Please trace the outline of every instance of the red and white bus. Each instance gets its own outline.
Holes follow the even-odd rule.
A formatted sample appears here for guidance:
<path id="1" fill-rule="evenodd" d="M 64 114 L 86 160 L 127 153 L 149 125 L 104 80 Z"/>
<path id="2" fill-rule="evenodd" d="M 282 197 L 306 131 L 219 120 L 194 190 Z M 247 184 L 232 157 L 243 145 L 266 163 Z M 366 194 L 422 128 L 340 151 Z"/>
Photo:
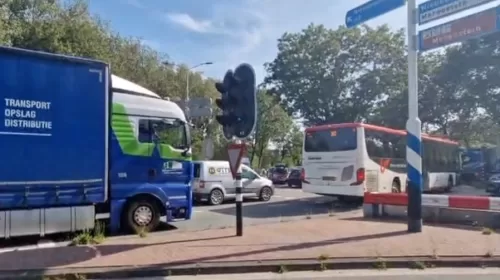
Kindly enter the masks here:
<path id="1" fill-rule="evenodd" d="M 303 191 L 317 194 L 337 196 L 341 199 L 348 198 L 362 197 L 365 192 L 378 192 L 385 193 L 406 191 L 406 131 L 393 129 L 361 123 L 343 123 L 339 124 L 325 125 L 306 128 L 303 150 Z M 448 191 L 457 183 L 457 175 L 461 168 L 459 144 L 447 139 L 422 135 L 422 153 L 423 190 L 427 192 L 440 189 Z"/>

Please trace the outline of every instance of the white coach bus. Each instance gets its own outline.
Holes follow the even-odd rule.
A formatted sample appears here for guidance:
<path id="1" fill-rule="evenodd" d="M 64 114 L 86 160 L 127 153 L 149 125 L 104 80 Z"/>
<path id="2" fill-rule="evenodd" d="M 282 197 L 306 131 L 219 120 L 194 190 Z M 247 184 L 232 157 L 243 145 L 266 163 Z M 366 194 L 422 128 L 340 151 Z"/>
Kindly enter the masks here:
<path id="1" fill-rule="evenodd" d="M 365 192 L 380 192 L 385 193 L 406 191 L 406 131 L 393 129 L 361 123 L 343 123 L 306 128 L 303 149 L 303 191 L 316 194 L 336 196 L 340 199 L 362 199 Z M 461 168 L 460 153 L 458 143 L 447 139 L 423 135 L 422 154 L 422 162 L 424 182 L 423 187 L 424 192 L 439 190 L 449 191 L 457 182 L 457 175 Z"/>

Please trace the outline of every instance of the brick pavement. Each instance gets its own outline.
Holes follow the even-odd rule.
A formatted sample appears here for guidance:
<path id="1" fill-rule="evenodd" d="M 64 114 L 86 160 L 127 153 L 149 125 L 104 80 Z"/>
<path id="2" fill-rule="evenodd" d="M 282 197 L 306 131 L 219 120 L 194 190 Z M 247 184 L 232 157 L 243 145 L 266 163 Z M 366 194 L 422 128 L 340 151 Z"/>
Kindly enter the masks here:
<path id="1" fill-rule="evenodd" d="M 156 234 L 142 238 L 137 237 L 111 238 L 101 245 L 93 247 L 73 247 L 51 248 L 29 251 L 19 251 L 0 254 L 0 270 L 17 270 L 62 267 L 87 267 L 166 264 L 173 263 L 191 263 L 254 260 L 265 260 L 318 258 L 321 254 L 332 258 L 357 257 L 438 256 L 483 256 L 487 254 L 500 255 L 500 234 L 483 235 L 479 229 L 464 229 L 424 226 L 424 233 L 412 234 L 406 233 L 406 224 L 399 223 L 359 220 L 342 220 L 331 218 L 318 218 L 316 219 L 252 226 L 244 228 L 244 237 L 235 237 L 235 228 L 209 230 L 193 232 L 167 232 L 163 234 Z"/>

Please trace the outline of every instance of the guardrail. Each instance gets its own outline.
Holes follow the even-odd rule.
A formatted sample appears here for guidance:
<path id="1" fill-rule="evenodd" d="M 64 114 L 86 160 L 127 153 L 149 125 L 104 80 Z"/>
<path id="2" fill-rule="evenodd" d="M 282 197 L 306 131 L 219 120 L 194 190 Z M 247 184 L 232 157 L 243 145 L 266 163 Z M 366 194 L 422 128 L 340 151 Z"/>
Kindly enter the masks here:
<path id="1" fill-rule="evenodd" d="M 477 196 L 462 196 L 446 195 L 424 194 L 422 196 L 422 205 L 431 207 L 450 208 L 481 210 L 485 210 L 500 211 L 500 198 L 495 197 Z M 408 205 L 408 195 L 405 193 L 367 193 L 364 194 L 364 205 L 385 205 L 404 206 Z"/>
<path id="2" fill-rule="evenodd" d="M 463 196 L 427 194 L 422 194 L 422 218 L 425 223 L 442 224 L 456 224 L 470 226 L 472 225 L 498 229 L 500 226 L 500 198 L 481 196 Z M 408 195 L 405 193 L 364 193 L 363 216 L 369 219 L 388 219 L 407 220 L 407 215 Z"/>

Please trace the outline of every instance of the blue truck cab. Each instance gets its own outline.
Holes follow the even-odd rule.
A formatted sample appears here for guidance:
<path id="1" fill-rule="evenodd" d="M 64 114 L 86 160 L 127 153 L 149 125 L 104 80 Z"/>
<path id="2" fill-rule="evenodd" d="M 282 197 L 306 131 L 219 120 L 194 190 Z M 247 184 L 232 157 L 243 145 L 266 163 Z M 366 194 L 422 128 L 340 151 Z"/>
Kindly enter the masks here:
<path id="1" fill-rule="evenodd" d="M 108 64 L 98 61 L 13 48 L 0 47 L 0 102 L 4 118 L 0 124 L 0 238 L 79 231 L 95 227 L 97 219 L 105 221 L 114 232 L 120 229 L 137 230 L 155 230 L 163 217 L 167 221 L 190 219 L 192 210 L 191 188 L 190 184 L 193 177 L 189 129 L 184 114 L 179 106 L 136 84 L 111 74 Z"/>

